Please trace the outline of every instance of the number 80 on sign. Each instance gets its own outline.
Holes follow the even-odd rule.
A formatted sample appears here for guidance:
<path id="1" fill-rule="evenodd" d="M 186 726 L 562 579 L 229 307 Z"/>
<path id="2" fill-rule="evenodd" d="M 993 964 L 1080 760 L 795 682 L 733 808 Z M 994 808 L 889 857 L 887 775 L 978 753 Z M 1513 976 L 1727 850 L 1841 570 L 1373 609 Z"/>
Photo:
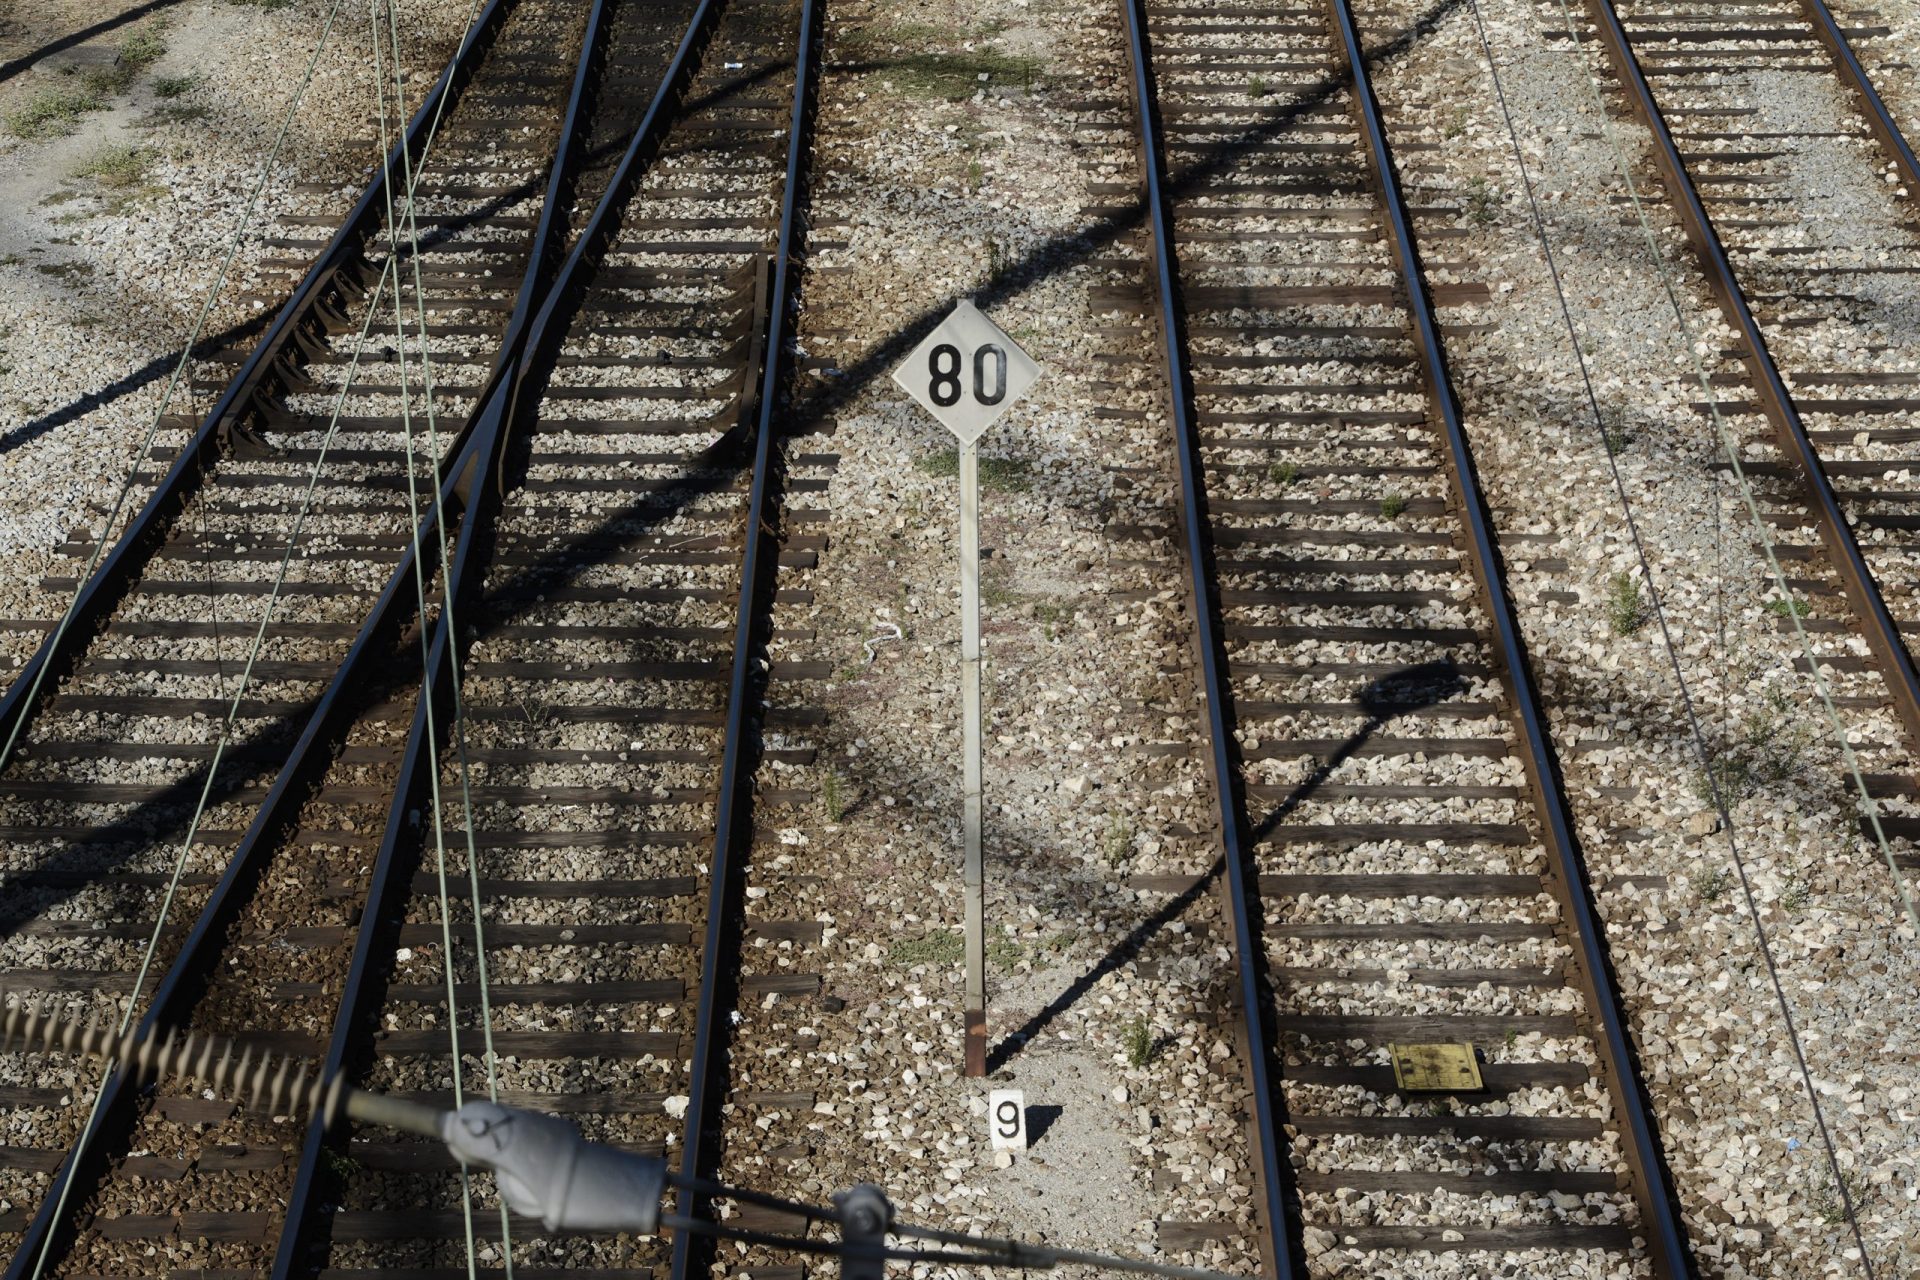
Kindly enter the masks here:
<path id="1" fill-rule="evenodd" d="M 965 445 L 971 445 L 1004 412 L 1020 399 L 1039 377 L 1040 368 L 1016 343 L 969 301 L 962 300 L 893 373 L 894 380 L 917 402 L 942 422 Z"/>

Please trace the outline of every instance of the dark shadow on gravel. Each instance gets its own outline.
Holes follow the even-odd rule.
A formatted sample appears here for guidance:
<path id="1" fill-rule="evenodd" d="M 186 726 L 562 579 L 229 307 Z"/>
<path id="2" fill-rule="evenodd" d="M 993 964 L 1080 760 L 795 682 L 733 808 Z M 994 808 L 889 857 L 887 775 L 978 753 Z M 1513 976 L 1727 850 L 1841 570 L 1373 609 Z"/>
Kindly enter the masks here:
<path id="1" fill-rule="evenodd" d="M 169 376 L 178 362 L 177 355 L 170 353 L 153 359 L 132 372 L 57 409 L 0 433 L 0 457 L 131 393 Z M 545 188 L 548 176 L 544 173 L 494 198 L 475 211 L 435 225 L 435 229 L 420 237 L 420 249 L 429 251 L 453 237 L 457 233 L 488 221 L 504 208 Z M 267 310 L 202 342 L 197 359 L 203 359 L 229 345 L 262 333 L 277 312 Z M 720 98 L 743 92 L 771 78 L 772 68 L 764 68 L 736 78 L 690 102 L 683 108 L 690 113 Z M 617 160 L 628 144 L 625 135 L 585 152 L 582 164 L 583 173 Z M 156 4 L 173 4 L 180 0 L 156 0 Z M 569 227 L 569 243 L 577 227 Z M 87 39 L 88 33 L 81 33 L 75 40 Z M 35 57 L 55 49 L 50 46 Z"/>
<path id="2" fill-rule="evenodd" d="M 1465 691 L 1467 684 L 1451 658 L 1441 658 L 1384 676 L 1365 685 L 1355 696 L 1355 705 L 1369 717 L 1336 751 L 1331 754 L 1252 830 L 1248 847 L 1256 846 L 1376 733 L 1397 716 L 1409 714 L 1443 702 Z"/>
<path id="3" fill-rule="evenodd" d="M 170 353 L 153 359 L 126 375 L 57 409 L 0 433 L 0 457 L 30 443 L 52 431 L 72 423 L 121 398 L 170 375 L 179 362 L 177 354 Z M 261 313 L 206 340 L 198 358 L 205 358 L 230 343 L 259 335 L 272 319 L 273 313 Z"/>
<path id="4" fill-rule="evenodd" d="M 114 821 L 93 829 L 85 840 L 68 844 L 37 866 L 0 876 L 0 942 L 9 939 L 56 902 L 63 901 L 115 874 L 140 853 L 162 842 L 171 843 L 185 837 L 188 823 L 206 785 L 205 771 L 195 769 Z M 366 681 L 345 695 L 358 710 L 342 715 L 343 725 L 351 725 L 361 716 L 419 682 L 418 646 L 403 643 L 393 661 L 369 661 Z M 320 692 L 268 720 L 265 730 L 248 735 L 249 744 L 268 741 L 289 752 L 320 702 Z M 222 775 L 207 794 L 207 809 L 216 809 L 253 778 L 269 786 L 278 771 L 266 772 L 256 759 L 223 763 Z M 26 806 L 29 801 L 9 800 L 8 806 Z M 182 935 L 192 922 L 176 926 Z M 249 811 L 249 824 L 258 809 Z"/>
<path id="5" fill-rule="evenodd" d="M 1092 990 L 1100 980 L 1135 959 L 1143 948 L 1167 925 L 1185 914 L 1218 879 L 1224 871 L 1225 863 L 1222 857 L 1216 859 L 1204 875 L 1135 926 L 1091 968 L 1018 1028 L 1009 1032 L 989 1050 L 986 1062 L 986 1073 L 991 1075 L 1006 1066 L 1024 1046 Z"/>
<path id="6" fill-rule="evenodd" d="M 710 465 L 604 520 L 594 532 L 573 535 L 539 565 L 527 566 L 485 594 L 497 602 L 552 583 L 548 572 L 574 576 L 591 568 L 623 543 L 615 524 L 641 515 L 664 521 L 699 498 L 735 485 L 751 458 L 738 427 L 713 447 L 705 460 Z M 1001 269 L 972 298 L 985 310 L 1048 277 L 1090 258 L 1145 222 L 1147 208 L 1143 195 L 1081 231 L 1060 233 Z M 789 440 L 810 424 L 846 406 L 863 388 L 881 378 L 943 318 L 949 307 L 943 302 L 927 308 L 872 353 L 825 386 L 793 399 L 783 414 Z M 1134 928 L 1095 967 L 990 1053 L 989 1070 L 999 1069 L 1028 1041 L 1189 907 L 1220 874 L 1224 864 L 1218 860 L 1202 878 Z M 1191 191 L 1224 172 L 1234 157 L 1288 131 L 1300 118 L 1326 106 L 1347 88 L 1346 75 L 1328 76 L 1279 113 L 1170 176 L 1170 193 Z M 1371 716 L 1368 723 L 1263 823 L 1262 831 L 1299 803 L 1390 717 L 1416 705 L 1391 696 L 1400 673 L 1362 691 L 1358 699 Z M 49 865 L 0 879 L 0 892 L 30 890 L 36 875 L 77 892 L 85 882 L 109 873 L 132 856 L 131 848 L 102 867 L 95 842 L 56 854 Z M 101 839 L 146 840 L 179 806 L 197 800 L 201 779 L 190 776 L 99 832 Z M 100 394 L 0 436 L 0 454 L 158 377 L 174 363 L 170 358 L 152 363 Z M 1439 0 L 1417 21 L 1381 47 L 1369 60 L 1376 63 L 1403 55 L 1464 4 L 1464 0 Z M 381 678 L 364 692 L 369 704 L 418 678 L 417 660 L 386 663 Z M 305 724 L 305 709 L 273 730 Z M 736 92 L 754 77 L 744 77 L 725 91 Z"/>
<path id="7" fill-rule="evenodd" d="M 1026 1107 L 1026 1123 L 1029 1145 L 1037 1145 L 1064 1114 L 1064 1107 L 1059 1105 L 1034 1105 Z"/>
<path id="8" fill-rule="evenodd" d="M 178 354 L 170 352 L 152 360 L 96 392 L 92 392 L 38 418 L 0 433 L 0 457 L 36 440 L 51 431 L 74 422 L 124 396 L 170 376 L 179 362 Z M 541 190 L 547 183 L 544 175 L 494 197 L 479 209 L 433 225 L 434 229 L 419 237 L 419 248 L 426 253 L 467 229 L 486 222 L 504 208 Z M 278 308 L 261 312 L 198 344 L 195 360 L 204 360 L 235 343 L 261 334 L 278 314 Z M 367 332 L 370 343 L 380 337 L 377 326 Z M 338 335 L 344 340 L 351 335 Z"/>
<path id="9" fill-rule="evenodd" d="M 1355 702 L 1370 718 L 1288 795 L 1254 832 L 1249 849 L 1277 823 L 1306 800 L 1373 735 L 1398 715 L 1410 714 L 1459 693 L 1466 685 L 1450 658 L 1407 668 L 1370 682 L 1355 695 Z M 1223 875 L 1226 859 L 1217 857 L 1205 874 L 1142 921 L 1079 979 L 990 1050 L 986 1064 L 989 1075 L 1007 1065 L 1020 1049 L 1087 994 L 1103 979 L 1132 960 L 1165 926 L 1181 916 Z"/>
<path id="10" fill-rule="evenodd" d="M 150 14 L 179 4 L 182 0 L 148 0 L 148 2 L 128 9 L 118 15 L 49 42 L 39 48 L 0 65 L 0 83 L 4 83 L 44 59 L 135 21 Z"/>

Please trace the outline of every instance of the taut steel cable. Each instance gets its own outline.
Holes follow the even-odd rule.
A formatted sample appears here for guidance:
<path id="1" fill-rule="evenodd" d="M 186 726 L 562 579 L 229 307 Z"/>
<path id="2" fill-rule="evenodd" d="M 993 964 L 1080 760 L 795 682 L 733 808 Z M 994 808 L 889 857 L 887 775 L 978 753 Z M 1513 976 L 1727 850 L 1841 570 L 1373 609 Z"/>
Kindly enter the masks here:
<path id="1" fill-rule="evenodd" d="M 460 1017 L 446 863 L 445 821 L 431 662 L 431 628 L 427 600 L 428 569 L 421 541 L 421 519 L 412 403 L 407 371 L 407 317 L 398 287 L 394 297 L 395 343 L 406 460 L 407 484 L 422 665 L 421 695 L 426 717 L 429 783 L 440 895 L 443 969 L 447 985 L 450 1058 L 456 1107 L 465 1100 L 465 1072 L 460 1045 Z M 388 197 L 387 236 L 393 260 L 401 256 L 400 231 L 403 217 L 419 336 L 429 477 L 438 477 L 439 448 L 417 221 L 417 177 L 410 151 L 400 148 L 408 198 L 398 215 L 391 198 L 392 181 L 383 184 Z M 386 33 L 380 27 L 380 0 L 368 0 L 383 156 L 389 155 L 386 79 L 381 60 L 381 40 L 388 39 L 396 114 L 405 114 L 396 0 L 388 0 Z M 445 516 L 445 506 L 436 492 L 431 502 L 440 569 L 443 625 L 453 626 Z M 460 1166 L 462 1220 L 469 1278 L 478 1275 L 478 1248 L 474 1225 L 473 1185 L 464 1160 Z M 482 995 L 482 1030 L 489 1097 L 497 1100 L 497 1077 L 487 999 Z M 475 943 L 482 993 L 486 989 L 485 952 L 476 886 Z M 504 1203 L 500 1211 L 504 1265 L 508 1280 L 513 1276 L 510 1224 Z M 468 839 L 470 872 L 475 875 L 470 801 L 461 817 Z M 469 795 L 463 752 L 461 759 L 463 799 Z"/>
<path id="2" fill-rule="evenodd" d="M 87 585 L 111 541 L 144 460 L 148 458 L 169 407 L 257 209 L 259 201 L 289 133 L 295 115 L 312 80 L 343 0 L 333 0 L 317 41 L 269 151 L 263 161 L 220 264 L 162 394 L 161 402 L 104 522 L 85 569 L 77 576 L 74 595 L 48 642 L 56 649 L 70 626 Z M 38 696 L 50 667 L 44 664 L 37 669 L 21 712 L 0 751 L 0 770 L 10 762 L 19 737 L 28 721 L 27 710 Z"/>
<path id="3" fill-rule="evenodd" d="M 1840 1169 L 1836 1150 L 1759 913 L 1724 791 L 1710 766 L 1711 756 L 1662 603 L 1661 595 L 1614 450 L 1605 449 L 1612 479 L 1651 599 L 1697 757 L 1706 775 L 1717 812 L 1725 829 L 1749 914 L 1828 1161 L 1868 1277 L 1873 1274 L 1862 1231 Z M 1681 327 L 1695 374 L 1744 497 L 1745 504 L 1781 591 L 1791 601 L 1768 528 L 1738 457 L 1739 451 L 1720 413 L 1718 400 L 1695 350 L 1694 333 L 1682 309 L 1621 144 L 1606 114 L 1603 94 L 1581 47 L 1574 51 L 1585 67 L 1602 131 L 1612 145 L 1618 171 L 1626 185 L 1674 315 Z M 1532 224 L 1555 288 L 1560 314 L 1576 359 L 1595 430 L 1605 435 L 1605 423 L 1554 252 L 1502 82 L 1479 0 L 1471 0 L 1479 42 L 1490 72 L 1528 202 Z M 1839 721 L 1796 610 L 1790 610 L 1817 689 L 1836 727 Z M 1570 33 L 1577 29 L 1565 0 L 1558 0 Z M 1841 731 L 1840 740 L 1858 783 L 1859 771 Z"/>

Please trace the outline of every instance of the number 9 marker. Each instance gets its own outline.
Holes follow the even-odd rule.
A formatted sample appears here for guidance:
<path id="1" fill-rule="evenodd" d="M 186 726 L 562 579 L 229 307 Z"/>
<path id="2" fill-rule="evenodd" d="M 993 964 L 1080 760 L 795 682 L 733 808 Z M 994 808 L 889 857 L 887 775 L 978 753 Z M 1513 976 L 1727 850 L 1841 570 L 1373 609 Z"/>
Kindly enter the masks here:
<path id="1" fill-rule="evenodd" d="M 1022 1090 L 994 1090 L 989 1093 L 988 1106 L 991 1148 L 995 1150 L 1025 1151 L 1028 1147 L 1024 1094 Z"/>

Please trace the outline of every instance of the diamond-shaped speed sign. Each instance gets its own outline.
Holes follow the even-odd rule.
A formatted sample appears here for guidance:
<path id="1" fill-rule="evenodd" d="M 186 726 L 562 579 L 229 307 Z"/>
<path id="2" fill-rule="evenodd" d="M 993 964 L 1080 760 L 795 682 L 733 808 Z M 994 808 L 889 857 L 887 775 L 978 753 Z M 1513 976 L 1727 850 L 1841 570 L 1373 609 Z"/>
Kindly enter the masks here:
<path id="1" fill-rule="evenodd" d="M 965 445 L 972 445 L 996 419 L 1024 395 L 1040 375 L 1040 367 L 970 300 L 962 300 L 893 373 L 894 379 L 923 407 L 937 418 Z"/>

